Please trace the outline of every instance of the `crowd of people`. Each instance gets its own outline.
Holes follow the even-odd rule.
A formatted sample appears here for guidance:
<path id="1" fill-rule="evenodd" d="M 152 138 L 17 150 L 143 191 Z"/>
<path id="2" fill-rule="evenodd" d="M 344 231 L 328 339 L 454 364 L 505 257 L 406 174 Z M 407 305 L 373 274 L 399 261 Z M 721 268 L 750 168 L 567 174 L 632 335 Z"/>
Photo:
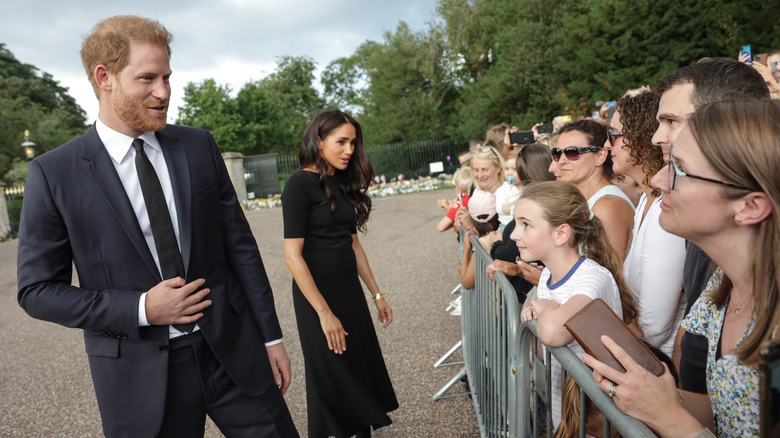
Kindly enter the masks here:
<path id="1" fill-rule="evenodd" d="M 662 436 L 757 436 L 759 432 L 758 356 L 761 345 L 775 338 L 780 318 L 778 295 L 780 280 L 780 232 L 776 219 L 780 211 L 780 117 L 778 51 L 769 52 L 767 65 L 728 58 L 708 58 L 670 73 L 654 89 L 644 86 L 627 92 L 591 116 L 562 123 L 558 117 L 551 135 L 539 133 L 534 125 L 534 144 L 512 144 L 517 127 L 495 125 L 462 156 L 457 200 L 439 200 L 441 207 L 450 208 L 451 227 L 465 235 L 476 234 L 493 259 L 485 274 L 504 273 L 516 290 L 524 321 L 536 320 L 539 339 L 545 346 L 570 346 L 594 371 L 594 379 L 624 412 L 641 420 Z M 664 361 L 667 372 L 658 377 L 642 368 L 605 334 L 602 340 L 627 371 L 621 373 L 585 353 L 563 324 L 596 297 L 602 299 Z M 552 419 L 560 437 L 572 432 L 570 418 L 580 412 L 564 399 L 560 365 L 553 359 Z M 474 287 L 474 257 L 469 238 L 465 238 L 458 269 L 463 288 Z"/>
<path id="2" fill-rule="evenodd" d="M 562 323 L 594 299 L 601 299 L 669 364 L 659 377 L 646 371 L 606 335 L 601 339 L 623 366 L 625 373 L 582 353 L 600 387 L 626 413 L 639 419 L 663 436 L 755 436 L 758 432 L 758 363 L 761 346 L 775 338 L 780 318 L 780 181 L 780 102 L 769 98 L 778 92 L 777 52 L 769 52 L 767 66 L 723 58 L 706 59 L 668 74 L 655 90 L 634 89 L 607 106 L 600 120 L 556 118 L 548 135 L 545 123 L 533 127 L 531 141 L 516 143 L 518 128 L 497 124 L 460 157 L 462 167 L 455 176 L 458 198 L 439 202 L 448 212 L 437 228 L 475 234 L 494 259 L 485 274 L 502 272 L 510 278 L 526 321 L 536 320 L 540 340 L 548 346 L 566 346 L 583 353 Z M 99 104 L 99 119 L 87 133 L 30 161 L 18 246 L 18 302 L 30 316 L 82 330 L 105 436 L 203 436 L 207 415 L 227 437 L 299 436 L 283 397 L 291 382 L 291 367 L 262 259 L 213 136 L 202 129 L 167 124 L 172 35 L 159 22 L 138 16 L 114 16 L 99 22 L 83 41 L 81 58 Z M 300 149 L 300 166 L 288 181 L 283 192 L 285 261 L 293 277 L 292 290 L 306 373 L 308 437 L 370 437 L 372 430 L 391 424 L 389 413 L 400 406 L 384 362 L 360 280 L 365 284 L 384 328 L 393 322 L 393 311 L 377 283 L 356 232 L 365 229 L 373 206 L 366 191 L 375 174 L 367 158 L 360 123 L 339 110 L 318 113 L 307 129 Z M 559 372 L 555 373 L 551 414 L 560 435 L 573 416 Z M 470 237 L 464 240 L 458 271 L 463 287 L 472 288 L 477 275 Z M 78 272 L 78 286 L 72 283 L 74 264 Z M 680 369 L 679 391 L 673 368 Z"/>

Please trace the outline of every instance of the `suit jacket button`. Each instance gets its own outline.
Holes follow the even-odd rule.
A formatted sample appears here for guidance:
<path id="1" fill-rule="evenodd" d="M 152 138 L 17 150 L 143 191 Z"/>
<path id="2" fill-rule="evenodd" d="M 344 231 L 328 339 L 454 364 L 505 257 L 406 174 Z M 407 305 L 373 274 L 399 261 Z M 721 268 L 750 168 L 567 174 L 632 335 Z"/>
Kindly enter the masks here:
<path id="1" fill-rule="evenodd" d="M 168 346 L 166 345 L 160 345 L 159 347 L 159 351 L 164 353 L 167 352 L 168 352 Z"/>

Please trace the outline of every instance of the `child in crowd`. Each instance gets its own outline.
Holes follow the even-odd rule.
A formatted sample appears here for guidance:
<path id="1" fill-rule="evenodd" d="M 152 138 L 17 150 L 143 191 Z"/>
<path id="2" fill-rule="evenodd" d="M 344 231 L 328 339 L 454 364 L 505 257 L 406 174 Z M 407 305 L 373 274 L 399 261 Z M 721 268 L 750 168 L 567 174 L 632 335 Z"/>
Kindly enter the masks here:
<path id="1" fill-rule="evenodd" d="M 593 299 L 602 298 L 627 324 L 636 326 L 637 310 L 633 296 L 622 277 L 622 258 L 609 243 L 600 220 L 590 212 L 585 198 L 573 184 L 562 182 L 541 182 L 524 187 L 522 197 L 517 201 L 515 209 L 516 229 L 510 236 L 516 243 L 524 261 L 541 260 L 545 266 L 538 283 L 537 296 L 522 312 L 522 320 L 526 322 L 536 319 L 538 337 L 544 345 L 555 347 L 568 345 L 578 358 L 584 351 L 563 324 Z M 562 370 L 560 363 L 552 357 L 552 417 L 555 428 L 561 421 Z"/>
<path id="2" fill-rule="evenodd" d="M 470 158 L 469 151 L 464 151 L 458 155 L 458 159 L 460 167 L 461 166 L 468 165 L 469 159 Z"/>
<path id="3" fill-rule="evenodd" d="M 473 175 L 471 169 L 467 166 L 458 169 L 453 175 L 453 182 L 455 185 L 456 194 L 457 198 L 455 202 L 451 204 L 448 213 L 440 221 L 437 225 L 437 231 L 442 232 L 452 228 L 456 219 L 456 215 L 461 206 L 468 208 L 469 193 L 474 183 Z M 440 206 L 443 206 L 442 201 L 446 200 L 439 200 Z"/>
<path id="4" fill-rule="evenodd" d="M 495 191 L 496 201 L 496 209 L 498 214 L 499 224 L 499 229 L 503 230 L 506 226 L 513 218 L 512 214 L 513 210 L 514 202 L 520 197 L 522 184 L 519 180 L 516 168 L 516 161 L 519 151 L 514 149 L 506 156 L 504 168 L 506 175 L 506 181 Z"/>
<path id="5" fill-rule="evenodd" d="M 470 289 L 474 287 L 475 281 L 475 260 L 471 243 L 469 238 L 470 234 L 475 234 L 480 238 L 498 229 L 498 220 L 495 208 L 495 195 L 485 191 L 480 190 L 475 192 L 469 200 L 467 214 L 463 208 L 458 212 L 458 217 L 461 222 L 463 228 L 467 230 L 463 243 L 463 250 L 461 260 L 458 265 L 458 272 L 460 276 L 462 286 L 466 289 Z"/>

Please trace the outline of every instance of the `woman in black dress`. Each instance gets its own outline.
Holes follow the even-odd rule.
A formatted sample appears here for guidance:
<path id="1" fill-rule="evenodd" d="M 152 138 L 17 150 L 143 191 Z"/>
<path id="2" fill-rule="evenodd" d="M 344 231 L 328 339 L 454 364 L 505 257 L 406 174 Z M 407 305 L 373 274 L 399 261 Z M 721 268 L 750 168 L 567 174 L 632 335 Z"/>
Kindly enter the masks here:
<path id="1" fill-rule="evenodd" d="M 282 196 L 284 223 L 284 259 L 293 276 L 293 296 L 297 322 L 305 362 L 308 417 L 308 433 L 310 438 L 329 437 L 370 436 L 371 426 L 375 429 L 392 423 L 387 413 L 397 408 L 398 404 L 384 362 L 359 277 L 368 287 L 378 311 L 378 319 L 386 328 L 392 321 L 392 311 L 377 285 L 356 231 L 365 231 L 372 201 L 365 193 L 375 173 L 365 154 L 361 129 L 356 121 L 342 111 L 330 110 L 318 114 L 307 128 L 299 155 L 300 167 L 287 181 Z"/>

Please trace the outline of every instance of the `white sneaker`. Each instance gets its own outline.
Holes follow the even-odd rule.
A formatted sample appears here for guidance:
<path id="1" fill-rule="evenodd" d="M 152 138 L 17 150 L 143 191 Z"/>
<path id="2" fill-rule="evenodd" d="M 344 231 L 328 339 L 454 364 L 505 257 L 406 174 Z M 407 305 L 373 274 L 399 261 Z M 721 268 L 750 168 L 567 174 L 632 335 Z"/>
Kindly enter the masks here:
<path id="1" fill-rule="evenodd" d="M 459 306 L 461 302 L 462 296 L 460 295 L 448 304 L 452 307 L 454 307 Z"/>
<path id="2" fill-rule="evenodd" d="M 461 316 L 461 302 L 459 301 L 452 307 L 454 307 L 452 311 L 450 311 L 450 315 L 455 316 Z"/>

